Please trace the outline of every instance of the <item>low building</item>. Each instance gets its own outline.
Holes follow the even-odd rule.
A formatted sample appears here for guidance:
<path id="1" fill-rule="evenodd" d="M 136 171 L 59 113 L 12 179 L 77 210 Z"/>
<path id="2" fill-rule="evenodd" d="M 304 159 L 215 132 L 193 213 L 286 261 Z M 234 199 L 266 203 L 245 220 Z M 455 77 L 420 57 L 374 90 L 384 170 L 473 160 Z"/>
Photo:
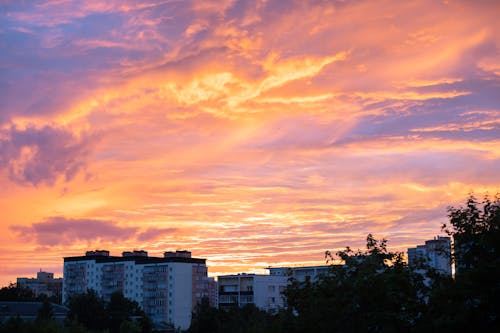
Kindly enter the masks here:
<path id="1" fill-rule="evenodd" d="M 192 312 L 199 301 L 209 295 L 206 259 L 192 258 L 190 251 L 165 252 L 163 257 L 150 257 L 146 251 L 139 251 L 123 252 L 121 256 L 110 256 L 109 251 L 98 250 L 86 252 L 85 256 L 70 257 L 64 258 L 63 299 L 63 305 L 73 295 L 85 292 L 91 288 L 107 301 L 113 292 L 121 292 L 126 297 L 137 302 L 151 319 L 156 327 L 174 326 L 174 328 L 187 329 L 190 325 Z"/>
<path id="2" fill-rule="evenodd" d="M 294 279 L 300 282 L 304 282 L 308 278 L 312 281 L 318 278 L 319 276 L 328 274 L 331 266 L 327 265 L 322 265 L 320 266 L 309 266 L 287 267 L 268 267 L 269 272 L 271 276 L 283 276 Z"/>
<path id="3" fill-rule="evenodd" d="M 28 302 L 6 301 L 0 301 L 0 323 L 4 322 L 10 318 L 19 318 L 25 320 L 35 320 L 37 317 L 39 312 L 43 305 L 43 302 Z M 52 311 L 52 315 L 55 320 L 61 322 L 66 318 L 68 311 L 69 310 L 65 307 L 57 304 L 51 303 L 50 304 Z"/>
<path id="4" fill-rule="evenodd" d="M 423 272 L 427 271 L 428 269 L 432 269 L 441 274 L 450 276 L 452 275 L 451 258 L 451 241 L 450 237 L 437 236 L 434 239 L 426 241 L 424 245 L 418 245 L 413 248 L 408 248 L 408 265 L 410 269 L 417 270 Z"/>
<path id="5" fill-rule="evenodd" d="M 249 304 L 253 304 L 257 307 L 265 311 L 274 312 L 285 307 L 285 299 L 283 294 L 289 279 L 285 276 L 279 276 L 251 274 L 238 274 L 232 275 L 218 276 L 218 282 L 219 300 L 218 304 L 219 308 L 226 308 L 236 306 L 242 307 Z"/>
<path id="6" fill-rule="evenodd" d="M 62 290 L 63 278 L 54 278 L 54 273 L 39 271 L 36 278 L 31 278 L 21 277 L 17 278 L 17 286 L 21 288 L 26 288 L 32 290 L 35 297 L 39 296 L 43 294 L 49 296 L 58 296 L 62 294 Z"/>

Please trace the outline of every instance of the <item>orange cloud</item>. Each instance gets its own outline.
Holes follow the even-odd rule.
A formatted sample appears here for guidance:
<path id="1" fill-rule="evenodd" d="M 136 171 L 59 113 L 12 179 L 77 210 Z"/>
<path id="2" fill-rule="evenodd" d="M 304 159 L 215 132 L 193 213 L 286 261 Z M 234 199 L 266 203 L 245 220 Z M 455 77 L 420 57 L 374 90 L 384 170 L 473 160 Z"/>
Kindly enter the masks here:
<path id="1" fill-rule="evenodd" d="M 115 252 L 143 248 L 154 255 L 169 249 L 190 249 L 195 256 L 208 257 L 211 274 L 244 271 L 261 272 L 267 265 L 323 264 L 323 250 L 362 245 L 367 232 L 388 238 L 393 249 L 403 250 L 435 235 L 446 218 L 446 207 L 463 201 L 470 191 L 493 194 L 499 191 L 497 176 L 500 167 L 499 118 L 499 36 L 498 7 L 492 2 L 379 1 L 286 3 L 277 0 L 205 2 L 139 1 L 11 3 L 5 8 L 0 89 L 0 202 L 5 222 L 0 225 L 0 251 L 9 255 L 0 258 L 1 284 L 42 268 L 61 273 L 61 257 L 80 254 L 94 246 Z M 103 227 L 110 232 L 105 237 L 86 230 L 85 226 Z"/>

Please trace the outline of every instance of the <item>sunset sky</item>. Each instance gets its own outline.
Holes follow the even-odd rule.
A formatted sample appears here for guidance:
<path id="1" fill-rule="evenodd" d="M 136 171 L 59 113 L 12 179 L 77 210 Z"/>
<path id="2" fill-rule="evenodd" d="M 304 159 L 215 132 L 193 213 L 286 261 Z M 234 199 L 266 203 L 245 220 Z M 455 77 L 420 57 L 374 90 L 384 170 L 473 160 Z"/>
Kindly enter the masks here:
<path id="1" fill-rule="evenodd" d="M 17 276 L 33 276 L 40 269 L 62 275 L 63 256 L 80 255 L 90 249 L 106 249 L 119 256 L 123 250 L 143 249 L 157 256 L 167 250 L 186 249 L 208 260 L 209 274 L 262 271 L 265 266 L 324 264 L 324 250 L 363 246 L 367 234 L 388 238 L 392 250 L 402 250 L 439 234 L 449 205 L 459 205 L 472 191 L 479 197 L 500 192 L 500 5 L 498 1 L 347 1 L 173 1 L 137 0 L 75 1 L 3 1 L 0 9 L 0 286 L 13 282 Z"/>

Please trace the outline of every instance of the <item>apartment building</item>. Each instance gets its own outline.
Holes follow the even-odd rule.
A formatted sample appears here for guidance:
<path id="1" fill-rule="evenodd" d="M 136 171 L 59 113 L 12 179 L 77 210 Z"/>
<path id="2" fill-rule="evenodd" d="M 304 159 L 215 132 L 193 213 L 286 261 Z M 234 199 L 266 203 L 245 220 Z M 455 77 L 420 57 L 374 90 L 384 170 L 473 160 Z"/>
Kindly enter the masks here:
<path id="1" fill-rule="evenodd" d="M 287 285 L 288 278 L 285 276 L 278 276 L 251 274 L 243 274 L 218 276 L 219 303 L 219 308 L 227 308 L 233 306 L 244 306 L 248 304 L 253 304 L 264 311 L 275 312 L 285 307 L 285 299 L 283 293 Z"/>
<path id="2" fill-rule="evenodd" d="M 308 277 L 312 282 L 320 276 L 328 274 L 330 267 L 329 265 L 321 265 L 319 266 L 308 266 L 286 267 L 268 267 L 269 272 L 271 276 L 283 276 L 294 279 L 300 282 L 304 282 Z"/>
<path id="3" fill-rule="evenodd" d="M 63 304 L 73 295 L 85 292 L 91 288 L 107 301 L 113 292 L 121 292 L 126 297 L 137 302 L 157 327 L 173 326 L 174 328 L 187 329 L 190 325 L 192 312 L 197 304 L 204 297 L 209 297 L 209 284 L 207 273 L 206 259 L 192 258 L 190 251 L 165 252 L 163 257 L 150 257 L 146 251 L 137 251 L 123 252 L 121 256 L 111 256 L 107 250 L 98 250 L 94 251 L 87 251 L 84 256 L 68 257 L 64 258 L 63 297 Z"/>
<path id="4" fill-rule="evenodd" d="M 43 294 L 49 296 L 56 296 L 61 295 L 62 290 L 63 278 L 54 278 L 54 274 L 49 272 L 44 272 L 40 270 L 37 274 L 37 278 L 31 278 L 21 277 L 17 278 L 17 285 L 18 287 L 31 289 L 34 295 L 38 296 Z"/>
<path id="5" fill-rule="evenodd" d="M 214 277 L 209 277 L 208 280 L 208 285 L 209 295 L 208 297 L 209 301 L 209 305 L 212 307 L 217 307 L 218 305 L 218 284 Z"/>
<path id="6" fill-rule="evenodd" d="M 433 269 L 438 273 L 451 276 L 452 274 L 451 259 L 451 241 L 450 237 L 436 236 L 434 239 L 426 241 L 424 245 L 418 245 L 414 248 L 408 248 L 408 264 L 411 269 L 423 271 L 429 268 Z"/>

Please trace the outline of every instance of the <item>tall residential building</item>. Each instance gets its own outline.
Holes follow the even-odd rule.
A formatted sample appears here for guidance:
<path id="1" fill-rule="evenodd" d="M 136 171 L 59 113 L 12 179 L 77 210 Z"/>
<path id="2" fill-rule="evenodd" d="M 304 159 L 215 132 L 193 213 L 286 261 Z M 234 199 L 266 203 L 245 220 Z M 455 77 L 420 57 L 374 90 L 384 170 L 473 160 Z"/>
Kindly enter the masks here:
<path id="1" fill-rule="evenodd" d="M 17 278 L 17 286 L 19 287 L 31 289 L 34 295 L 37 296 L 44 294 L 48 296 L 56 296 L 61 295 L 62 290 L 63 278 L 54 278 L 54 273 L 39 271 L 36 278 L 29 278 L 21 277 Z"/>
<path id="2" fill-rule="evenodd" d="M 320 266 L 309 266 L 287 267 L 271 267 L 267 268 L 271 276 L 284 276 L 288 278 L 292 278 L 300 282 L 304 282 L 308 278 L 312 281 L 318 278 L 319 276 L 328 274 L 329 270 L 331 266 L 327 265 L 322 265 Z"/>
<path id="3" fill-rule="evenodd" d="M 69 257 L 64 258 L 63 299 L 63 305 L 71 296 L 93 289 L 107 301 L 113 292 L 121 292 L 126 297 L 137 302 L 151 319 L 156 327 L 172 326 L 176 328 L 187 329 L 190 325 L 192 312 L 199 301 L 209 295 L 206 259 L 192 258 L 190 252 L 186 251 L 165 252 L 163 257 L 149 257 L 146 251 L 139 251 L 123 252 L 121 256 L 110 256 L 108 251 L 98 250 L 86 252 L 85 256 Z"/>
<path id="4" fill-rule="evenodd" d="M 274 312 L 285 307 L 285 299 L 283 293 L 287 285 L 287 276 L 278 276 L 250 274 L 238 274 L 232 275 L 218 276 L 219 303 L 219 308 L 227 308 L 233 306 L 244 306 L 248 304 L 253 304 L 257 307 L 265 311 Z"/>
<path id="5" fill-rule="evenodd" d="M 414 248 L 408 248 L 408 264 L 411 269 L 420 270 L 430 268 L 434 269 L 437 272 L 442 274 L 451 276 L 452 272 L 451 263 L 451 242 L 450 237 L 444 237 L 438 236 L 431 240 L 426 241 L 424 245 L 419 245 Z"/>

